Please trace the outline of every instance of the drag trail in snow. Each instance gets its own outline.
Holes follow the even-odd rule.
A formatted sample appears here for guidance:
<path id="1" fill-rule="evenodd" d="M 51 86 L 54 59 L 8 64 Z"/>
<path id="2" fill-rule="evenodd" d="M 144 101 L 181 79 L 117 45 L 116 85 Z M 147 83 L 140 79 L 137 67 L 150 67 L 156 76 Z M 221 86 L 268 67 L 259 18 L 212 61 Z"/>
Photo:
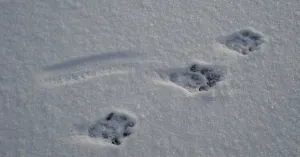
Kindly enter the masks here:
<path id="1" fill-rule="evenodd" d="M 77 83 L 86 81 L 97 77 L 106 76 L 125 74 L 132 70 L 135 65 L 140 64 L 139 60 L 132 60 L 138 55 L 131 52 L 114 52 L 110 53 L 99 54 L 72 59 L 59 63 L 45 67 L 42 71 L 38 73 L 37 78 L 37 82 L 42 86 L 49 88 L 61 86 L 69 84 Z"/>
<path id="2" fill-rule="evenodd" d="M 94 62 L 102 62 L 106 61 L 119 59 L 132 58 L 136 56 L 136 54 L 129 52 L 123 51 L 125 52 L 115 52 L 111 53 L 97 54 L 83 57 L 72 59 L 69 60 L 61 63 L 59 63 L 45 67 L 44 70 L 47 71 L 54 71 L 64 69 L 66 69 L 82 65 L 86 64 L 90 64 Z"/>

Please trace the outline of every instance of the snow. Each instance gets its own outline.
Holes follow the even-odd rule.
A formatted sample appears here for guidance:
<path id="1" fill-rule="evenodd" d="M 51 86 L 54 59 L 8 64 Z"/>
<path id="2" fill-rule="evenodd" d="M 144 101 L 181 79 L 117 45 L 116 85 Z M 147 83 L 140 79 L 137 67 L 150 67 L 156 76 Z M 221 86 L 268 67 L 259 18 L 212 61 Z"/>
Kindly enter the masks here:
<path id="1" fill-rule="evenodd" d="M 300 153 L 300 54 L 300 4 L 298 0 L 279 1 L 269 0 L 238 1 L 210 0 L 193 0 L 189 1 L 175 0 L 155 1 L 145 0 L 111 1 L 91 0 L 87 1 L 69 0 L 0 0 L 0 53 L 0 108 L 0 157 L 36 157 L 45 156 L 54 157 L 58 156 L 65 157 L 148 157 L 161 156 L 180 157 L 203 156 L 250 156 L 297 157 Z M 190 91 L 162 76 L 168 76 L 173 70 L 186 68 L 195 61 L 223 67 L 224 76 L 217 84 L 206 91 Z M 137 124 L 133 134 L 125 138 L 123 144 L 117 145 L 103 141 L 101 137 L 95 138 L 89 137 L 87 129 L 111 112 L 116 110 L 136 119 Z M 259 48 L 244 54 L 218 40 L 223 37 L 227 37 L 247 28 L 267 39 Z"/>

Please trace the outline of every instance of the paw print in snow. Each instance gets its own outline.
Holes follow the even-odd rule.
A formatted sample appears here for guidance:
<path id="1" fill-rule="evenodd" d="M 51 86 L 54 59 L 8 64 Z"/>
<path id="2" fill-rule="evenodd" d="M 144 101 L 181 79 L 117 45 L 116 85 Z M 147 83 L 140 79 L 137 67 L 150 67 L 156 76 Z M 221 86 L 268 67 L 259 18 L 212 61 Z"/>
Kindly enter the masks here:
<path id="1" fill-rule="evenodd" d="M 207 65 L 195 63 L 190 66 L 185 68 L 185 70 L 171 73 L 170 77 L 170 81 L 186 89 L 191 92 L 208 90 L 210 88 L 214 86 L 220 81 L 221 81 L 222 75 L 221 71 L 215 67 L 208 65 Z"/>
<path id="2" fill-rule="evenodd" d="M 92 138 L 100 138 L 115 145 L 120 145 L 125 138 L 129 136 L 134 132 L 134 128 L 136 124 L 136 119 L 133 117 L 127 114 L 120 112 L 111 112 L 103 119 L 99 120 L 94 124 L 88 128 L 88 136 Z"/>
<path id="3" fill-rule="evenodd" d="M 253 51 L 260 49 L 261 45 L 265 42 L 264 35 L 261 33 L 252 29 L 243 29 L 239 31 L 234 33 L 233 34 L 226 37 L 225 38 L 223 42 L 228 48 L 238 52 L 244 55 L 246 55 Z"/>

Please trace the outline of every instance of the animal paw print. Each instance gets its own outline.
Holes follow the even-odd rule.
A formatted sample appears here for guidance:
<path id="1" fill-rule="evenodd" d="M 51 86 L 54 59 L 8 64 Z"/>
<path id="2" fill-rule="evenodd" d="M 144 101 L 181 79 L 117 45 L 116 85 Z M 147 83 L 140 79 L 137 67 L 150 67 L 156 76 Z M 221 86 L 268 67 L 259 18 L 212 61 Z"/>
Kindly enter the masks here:
<path id="1" fill-rule="evenodd" d="M 100 138 L 115 145 L 120 145 L 124 139 L 134 133 L 134 128 L 136 124 L 136 119 L 129 115 L 121 112 L 111 112 L 103 119 L 99 120 L 94 124 L 88 128 L 88 136 L 92 138 Z"/>
<path id="2" fill-rule="evenodd" d="M 250 52 L 260 49 L 261 45 L 265 42 L 263 34 L 256 31 L 252 29 L 243 29 L 239 31 L 234 33 L 231 35 L 227 36 L 224 42 L 224 43 L 228 48 L 238 52 L 244 55 L 246 55 Z"/>
<path id="3" fill-rule="evenodd" d="M 214 86 L 221 80 L 222 75 L 221 71 L 217 69 L 212 66 L 195 63 L 185 69 L 185 71 L 181 72 L 177 72 L 171 73 L 170 77 L 170 81 L 192 92 L 199 91 L 205 91 Z"/>

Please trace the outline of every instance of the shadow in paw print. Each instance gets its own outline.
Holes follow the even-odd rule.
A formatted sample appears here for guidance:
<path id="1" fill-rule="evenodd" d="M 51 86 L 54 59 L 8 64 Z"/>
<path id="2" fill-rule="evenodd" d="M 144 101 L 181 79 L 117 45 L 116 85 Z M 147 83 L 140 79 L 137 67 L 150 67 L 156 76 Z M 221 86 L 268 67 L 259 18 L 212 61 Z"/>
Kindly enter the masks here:
<path id="1" fill-rule="evenodd" d="M 215 86 L 217 83 L 217 82 L 221 81 L 221 73 L 216 70 L 215 68 L 211 67 L 198 64 L 192 64 L 190 68 L 190 72 L 195 73 L 199 75 L 200 73 L 205 79 L 205 83 L 200 85 L 199 88 L 198 86 L 199 91 L 207 90 L 211 87 Z"/>
<path id="2" fill-rule="evenodd" d="M 124 113 L 112 112 L 111 112 L 104 118 L 99 120 L 94 124 L 88 128 L 88 136 L 92 138 L 100 138 L 111 143 L 115 145 L 120 145 L 124 139 L 125 138 L 129 136 L 133 133 L 133 128 L 136 124 L 136 120 L 132 117 Z"/>
<path id="3" fill-rule="evenodd" d="M 265 42 L 263 34 L 253 29 L 247 28 L 249 29 L 243 29 L 232 34 L 224 37 L 220 37 L 219 40 L 220 43 L 225 44 L 228 48 L 238 52 L 244 55 L 246 55 L 250 52 L 260 49 L 261 45 Z"/>
<path id="4" fill-rule="evenodd" d="M 210 65 L 206 65 L 197 63 L 195 63 L 190 66 L 179 72 L 179 71 L 170 74 L 170 81 L 192 92 L 199 91 L 205 91 L 214 86 L 220 81 L 221 81 L 222 75 L 221 71 L 214 66 Z"/>
<path id="5" fill-rule="evenodd" d="M 212 68 L 202 68 L 200 71 L 202 75 L 204 75 L 207 81 L 207 84 L 209 87 L 213 87 L 215 84 L 221 80 L 221 74 L 217 72 Z"/>

